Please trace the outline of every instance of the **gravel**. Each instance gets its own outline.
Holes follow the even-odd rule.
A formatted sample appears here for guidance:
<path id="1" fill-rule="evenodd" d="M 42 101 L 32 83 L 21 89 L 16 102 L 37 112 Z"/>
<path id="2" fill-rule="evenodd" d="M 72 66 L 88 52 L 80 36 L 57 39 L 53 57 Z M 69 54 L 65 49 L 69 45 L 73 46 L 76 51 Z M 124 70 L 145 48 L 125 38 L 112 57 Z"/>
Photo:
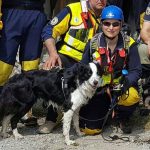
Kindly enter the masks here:
<path id="1" fill-rule="evenodd" d="M 119 139 L 114 141 L 105 141 L 102 137 L 100 133 L 100 135 L 90 136 L 86 136 L 80 137 L 76 136 L 75 132 L 72 128 L 71 131 L 71 139 L 75 139 L 77 144 L 76 146 L 69 146 L 65 145 L 64 140 L 64 138 L 62 134 L 62 127 L 61 125 L 56 128 L 53 132 L 53 133 L 42 135 L 44 134 L 37 134 L 36 130 L 37 130 L 38 127 L 27 127 L 20 123 L 18 125 L 18 129 L 21 134 L 24 135 L 24 138 L 19 140 L 15 140 L 13 136 L 10 137 L 6 139 L 1 139 L 0 142 L 0 150 L 52 150 L 99 150 L 97 149 L 106 150 L 120 150 L 118 149 L 125 150 L 150 150 L 150 130 L 146 131 L 142 129 L 138 128 L 134 128 L 132 134 L 128 135 L 122 135 L 121 131 L 117 131 L 115 127 L 112 126 L 105 129 L 103 136 L 108 139 L 109 134 L 110 135 L 117 135 L 120 137 L 122 136 L 129 137 L 130 141 L 126 142 Z M 38 123 L 40 124 L 44 123 L 45 118 L 43 117 L 38 119 Z M 12 134 L 10 130 L 10 134 Z"/>
<path id="2" fill-rule="evenodd" d="M 0 139 L 0 150 L 100 150 L 121 150 L 150 150 L 150 129 L 145 131 L 144 128 L 140 127 L 133 127 L 133 131 L 132 134 L 128 135 L 122 135 L 121 132 L 116 130 L 116 128 L 112 127 L 108 127 L 104 132 L 104 137 L 108 138 L 109 135 L 117 135 L 120 137 L 122 136 L 129 137 L 130 141 L 126 142 L 121 140 L 107 141 L 104 140 L 101 135 L 89 136 L 77 137 L 73 129 L 71 129 L 71 139 L 75 139 L 78 145 L 74 146 L 69 146 L 65 145 L 64 140 L 64 138 L 62 134 L 62 127 L 61 125 L 54 130 L 53 133 L 43 135 L 36 132 L 38 127 L 27 127 L 20 123 L 18 125 L 19 134 L 20 132 L 24 137 L 25 138 L 16 141 L 12 135 L 10 128 L 9 127 L 9 131 L 11 135 L 12 136 L 6 139 Z M 13 75 L 16 73 L 20 73 L 20 66 L 17 62 L 16 65 L 12 74 Z M 37 108 L 36 109 L 36 115 L 43 114 L 46 112 L 41 109 Z M 44 123 L 45 118 L 43 117 L 42 117 L 38 119 L 38 124 L 40 125 Z M 48 55 L 43 55 L 40 66 L 41 69 L 41 67 L 47 56 Z"/>

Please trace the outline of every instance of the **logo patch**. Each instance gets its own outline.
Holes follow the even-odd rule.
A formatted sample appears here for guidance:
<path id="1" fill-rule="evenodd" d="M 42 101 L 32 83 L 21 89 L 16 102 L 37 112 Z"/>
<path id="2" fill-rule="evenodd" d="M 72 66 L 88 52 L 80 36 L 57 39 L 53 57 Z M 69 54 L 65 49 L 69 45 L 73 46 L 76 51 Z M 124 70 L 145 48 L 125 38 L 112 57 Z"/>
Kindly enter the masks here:
<path id="1" fill-rule="evenodd" d="M 56 25 L 58 23 L 58 19 L 59 18 L 55 17 L 51 20 L 51 25 Z"/>
<path id="2" fill-rule="evenodd" d="M 80 21 L 79 20 L 76 16 L 74 19 L 74 23 L 75 21 L 76 23 Z"/>
<path id="3" fill-rule="evenodd" d="M 146 11 L 146 15 L 150 15 L 150 7 L 147 7 Z"/>

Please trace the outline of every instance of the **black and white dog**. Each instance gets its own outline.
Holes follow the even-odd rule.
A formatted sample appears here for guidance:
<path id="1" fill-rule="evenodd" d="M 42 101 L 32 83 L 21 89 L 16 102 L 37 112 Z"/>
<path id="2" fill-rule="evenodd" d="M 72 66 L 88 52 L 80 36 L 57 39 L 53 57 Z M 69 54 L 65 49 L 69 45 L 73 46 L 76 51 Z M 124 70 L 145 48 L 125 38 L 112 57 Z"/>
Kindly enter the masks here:
<path id="1" fill-rule="evenodd" d="M 64 112 L 63 123 L 63 133 L 65 137 L 65 141 L 67 145 L 73 144 L 75 142 L 70 140 L 69 135 L 72 117 L 73 119 L 73 123 L 76 131 L 78 135 L 81 135 L 79 128 L 79 116 L 77 115 L 82 105 L 86 104 L 91 99 L 95 92 L 99 84 L 100 78 L 102 74 L 101 68 L 99 70 L 97 65 L 93 63 L 89 63 L 88 66 L 80 63 L 76 63 L 73 67 L 66 69 L 53 68 L 52 70 L 38 70 L 30 71 L 19 74 L 12 77 L 4 87 L 2 92 L 0 96 L 0 120 L 2 120 L 2 128 L 1 135 L 6 138 L 8 135 L 6 131 L 8 124 L 11 123 L 13 134 L 16 138 L 20 138 L 23 136 L 18 133 L 17 124 L 21 118 L 23 116 L 29 111 L 38 98 L 42 98 L 46 103 L 52 104 L 55 106 L 62 107 Z"/>

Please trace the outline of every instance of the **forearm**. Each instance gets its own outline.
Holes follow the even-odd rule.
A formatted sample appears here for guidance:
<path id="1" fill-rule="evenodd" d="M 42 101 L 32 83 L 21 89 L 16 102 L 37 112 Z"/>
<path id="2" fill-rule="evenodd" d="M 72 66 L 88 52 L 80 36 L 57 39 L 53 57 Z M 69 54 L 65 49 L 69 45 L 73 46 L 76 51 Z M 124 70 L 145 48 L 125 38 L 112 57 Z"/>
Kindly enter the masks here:
<path id="1" fill-rule="evenodd" d="M 134 46 L 129 50 L 129 54 L 128 69 L 129 73 L 128 76 L 129 82 L 131 86 L 132 86 L 136 85 L 138 80 L 141 76 L 142 71 L 141 64 L 137 48 L 136 44 L 135 46 Z"/>
<path id="2" fill-rule="evenodd" d="M 55 40 L 52 38 L 50 38 L 45 41 L 45 45 L 48 51 L 48 54 L 51 55 L 58 53 L 57 52 L 57 50 L 55 44 Z"/>
<path id="3" fill-rule="evenodd" d="M 144 43 L 148 44 L 149 42 L 150 44 L 150 22 L 149 21 L 145 21 L 147 22 L 144 22 L 140 35 L 140 36 Z"/>

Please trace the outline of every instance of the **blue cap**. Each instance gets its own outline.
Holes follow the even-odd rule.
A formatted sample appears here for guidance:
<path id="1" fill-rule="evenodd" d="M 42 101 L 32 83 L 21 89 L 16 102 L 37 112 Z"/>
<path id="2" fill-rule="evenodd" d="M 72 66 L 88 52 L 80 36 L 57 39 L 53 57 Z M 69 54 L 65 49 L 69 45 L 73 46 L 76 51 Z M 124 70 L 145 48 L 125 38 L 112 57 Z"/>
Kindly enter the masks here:
<path id="1" fill-rule="evenodd" d="M 123 13 L 121 9 L 118 7 L 113 5 L 109 5 L 111 6 L 105 7 L 102 11 L 101 16 L 101 20 L 109 19 L 113 19 L 123 21 L 124 19 Z"/>

